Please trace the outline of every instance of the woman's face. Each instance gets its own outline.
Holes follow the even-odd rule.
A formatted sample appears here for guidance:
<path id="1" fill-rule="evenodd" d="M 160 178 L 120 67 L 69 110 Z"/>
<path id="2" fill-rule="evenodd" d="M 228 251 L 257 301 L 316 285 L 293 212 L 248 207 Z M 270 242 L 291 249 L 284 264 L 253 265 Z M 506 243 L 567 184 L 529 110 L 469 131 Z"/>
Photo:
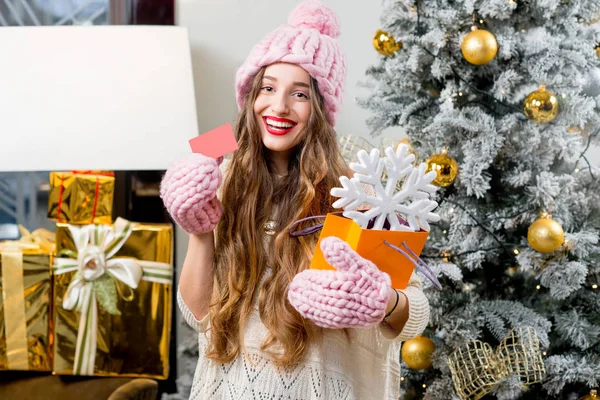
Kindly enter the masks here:
<path id="1" fill-rule="evenodd" d="M 263 144 L 269 151 L 275 153 L 279 156 L 289 155 L 297 144 L 302 140 L 311 112 L 311 103 L 309 97 L 309 90 L 310 76 L 307 71 L 297 65 L 285 63 L 277 63 L 269 66 L 265 69 L 260 91 L 254 103 L 254 112 L 256 121 L 260 128 Z"/>

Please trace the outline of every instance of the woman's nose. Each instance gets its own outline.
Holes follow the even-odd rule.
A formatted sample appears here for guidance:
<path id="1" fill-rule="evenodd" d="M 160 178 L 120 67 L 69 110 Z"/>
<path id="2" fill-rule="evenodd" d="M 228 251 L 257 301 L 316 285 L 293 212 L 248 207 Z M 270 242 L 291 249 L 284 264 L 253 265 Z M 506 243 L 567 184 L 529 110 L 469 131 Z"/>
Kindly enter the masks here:
<path id="1" fill-rule="evenodd" d="M 272 97 L 273 101 L 271 105 L 271 110 L 276 113 L 281 114 L 287 114 L 289 110 L 289 108 L 287 102 L 287 98 L 284 93 L 280 93 L 275 96 Z"/>

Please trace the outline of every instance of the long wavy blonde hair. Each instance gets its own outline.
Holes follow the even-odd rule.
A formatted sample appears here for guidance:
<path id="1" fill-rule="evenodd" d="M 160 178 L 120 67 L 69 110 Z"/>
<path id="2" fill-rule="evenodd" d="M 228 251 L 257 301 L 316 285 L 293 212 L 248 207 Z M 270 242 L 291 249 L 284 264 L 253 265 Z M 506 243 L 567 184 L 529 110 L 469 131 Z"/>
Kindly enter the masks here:
<path id="1" fill-rule="evenodd" d="M 308 267 L 319 235 L 291 237 L 287 231 L 293 222 L 304 217 L 325 214 L 332 211 L 330 189 L 339 185 L 339 176 L 347 174 L 348 170 L 339 150 L 335 133 L 323 112 L 323 102 L 315 81 L 311 78 L 309 92 L 311 111 L 305 134 L 291 158 L 287 176 L 276 179 L 273 166 L 268 158 L 253 110 L 254 102 L 260 92 L 264 68 L 254 78 L 252 88 L 236 123 L 236 137 L 239 149 L 234 153 L 223 184 L 222 199 L 224 211 L 216 230 L 215 273 L 210 310 L 210 341 L 206 356 L 217 362 L 224 363 L 232 361 L 244 348 L 244 333 L 248 317 L 257 302 L 261 319 L 269 333 L 261 347 L 275 365 L 288 366 L 300 361 L 310 341 L 320 336 L 318 328 L 300 315 L 287 300 L 288 286 L 296 274 Z M 266 252 L 263 226 L 270 218 L 276 221 L 276 233 Z M 272 271 L 260 285 L 268 265 Z"/>

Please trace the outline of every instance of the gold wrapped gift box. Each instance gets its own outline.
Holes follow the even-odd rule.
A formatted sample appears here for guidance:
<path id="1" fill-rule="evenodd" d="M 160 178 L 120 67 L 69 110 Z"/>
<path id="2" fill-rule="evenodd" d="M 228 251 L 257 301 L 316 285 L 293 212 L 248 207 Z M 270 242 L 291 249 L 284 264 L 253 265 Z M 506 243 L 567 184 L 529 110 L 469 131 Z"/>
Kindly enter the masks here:
<path id="1" fill-rule="evenodd" d="M 50 172 L 50 188 L 48 204 L 48 218 L 62 223 L 77 224 L 108 224 L 112 222 L 112 216 L 115 178 L 113 172 L 103 171 L 73 171 L 69 172 Z"/>
<path id="2" fill-rule="evenodd" d="M 24 236 L 20 241 L 0 242 L 0 370 L 17 370 L 50 371 L 52 367 L 51 356 L 50 312 L 51 282 L 50 270 L 53 250 L 53 243 L 47 239 L 53 236 L 50 232 L 39 230 L 30 235 Z"/>
<path id="3" fill-rule="evenodd" d="M 173 232 L 171 224 L 150 224 L 134 223 L 118 218 L 113 225 L 89 225 L 83 227 L 57 223 L 57 256 L 54 263 L 54 289 L 53 300 L 55 340 L 54 347 L 54 370 L 56 374 L 81 375 L 149 377 L 159 379 L 167 379 L 172 305 L 172 266 Z"/>

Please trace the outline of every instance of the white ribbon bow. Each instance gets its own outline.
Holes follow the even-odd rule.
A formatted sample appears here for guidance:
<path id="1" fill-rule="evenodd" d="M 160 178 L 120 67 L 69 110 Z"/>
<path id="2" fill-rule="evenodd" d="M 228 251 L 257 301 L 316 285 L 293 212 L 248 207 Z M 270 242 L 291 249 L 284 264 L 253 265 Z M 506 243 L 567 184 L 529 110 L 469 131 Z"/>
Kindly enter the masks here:
<path id="1" fill-rule="evenodd" d="M 64 297 L 62 307 L 67 310 L 75 309 L 81 313 L 78 331 L 73 373 L 77 375 L 93 375 L 97 343 L 97 324 L 98 312 L 96 295 L 93 290 L 93 282 L 105 274 L 124 283 L 132 289 L 136 289 L 140 280 L 167 284 L 171 284 L 173 271 L 172 265 L 166 263 L 140 260 L 130 258 L 112 257 L 124 244 L 130 235 L 133 229 L 132 223 L 119 217 L 113 225 L 103 225 L 69 226 L 78 254 L 78 258 L 54 258 L 54 275 L 76 271 L 68 287 Z"/>

